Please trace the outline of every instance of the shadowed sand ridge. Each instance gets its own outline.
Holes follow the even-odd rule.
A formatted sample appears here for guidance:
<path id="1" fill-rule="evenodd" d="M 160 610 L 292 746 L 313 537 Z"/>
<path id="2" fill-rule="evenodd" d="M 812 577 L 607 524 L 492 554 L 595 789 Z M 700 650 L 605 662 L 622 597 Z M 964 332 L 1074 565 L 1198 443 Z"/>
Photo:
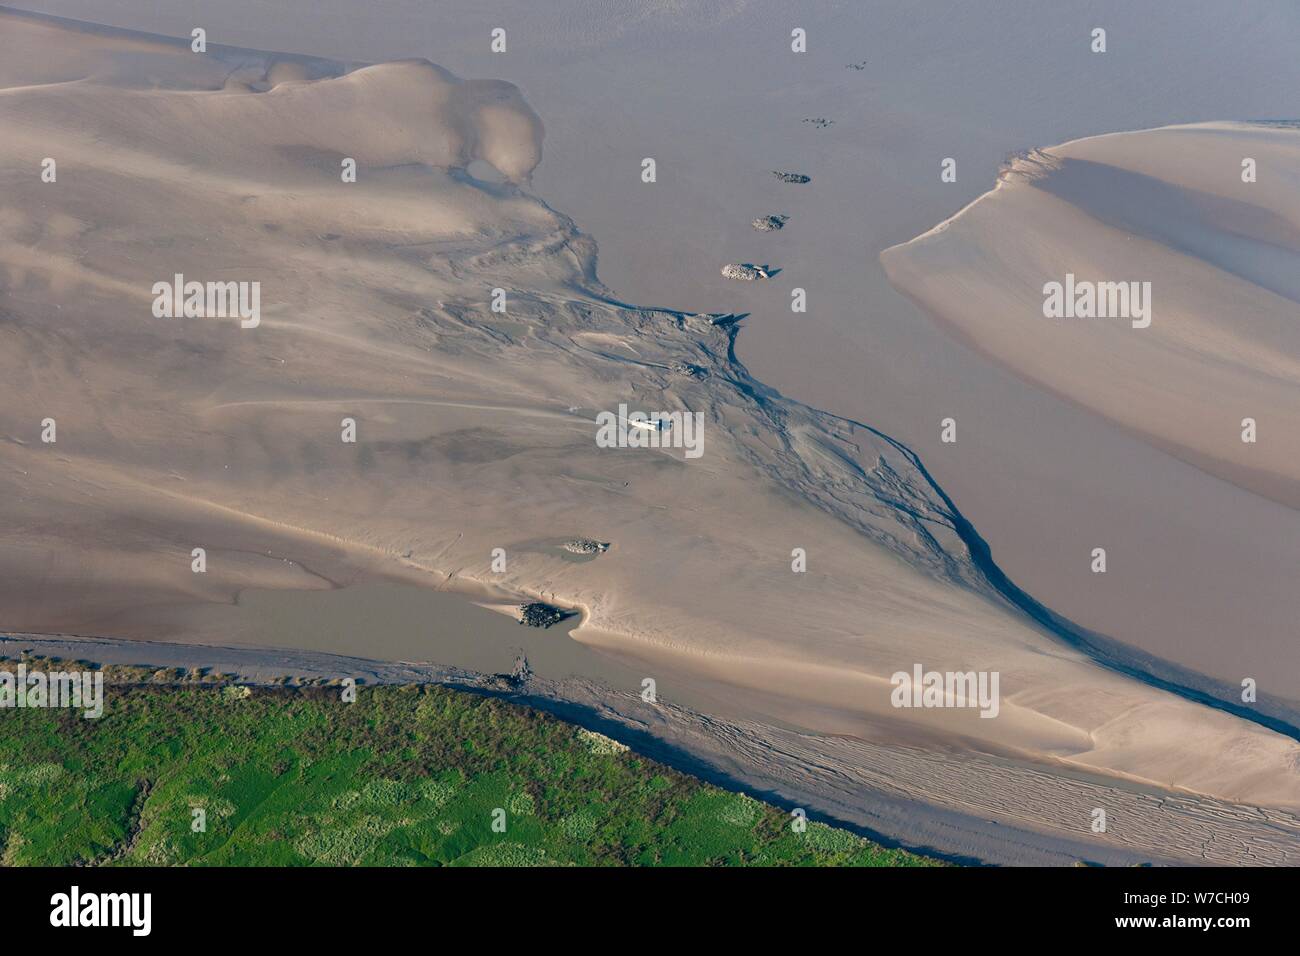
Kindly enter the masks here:
<path id="1" fill-rule="evenodd" d="M 238 632 L 238 594 L 248 588 L 314 589 L 373 579 L 539 596 L 584 610 L 576 637 L 664 674 L 684 673 L 734 692 L 749 710 L 808 732 L 788 748 L 750 728 L 747 749 L 777 777 L 806 775 L 793 762 L 866 767 L 871 746 L 897 761 L 895 786 L 934 772 L 919 744 L 1007 760 L 1004 778 L 952 758 L 949 779 L 984 777 L 1030 826 L 1055 832 L 1051 771 L 1068 768 L 1230 800 L 1290 809 L 1300 804 L 1294 740 L 1105 669 L 1039 627 L 993 584 L 968 550 L 960 517 L 907 449 L 866 427 L 795 404 L 754 381 L 732 355 L 734 324 L 613 302 L 594 276 L 595 247 L 569 220 L 519 189 L 541 157 L 541 124 L 511 85 L 456 79 L 422 61 L 359 67 L 224 49 L 200 56 L 171 43 L 70 29 L 1 13 L 3 43 L 44 48 L 40 64 L 0 58 L 0 374 L 9 387 L 0 416 L 0 625 L 12 630 L 222 643 Z M 892 708 L 889 675 L 918 663 L 935 671 L 998 670 L 1003 700 L 995 720 L 973 710 Z M 261 324 L 245 330 L 236 318 L 155 318 L 151 287 L 179 273 L 198 281 L 260 281 Z M 597 448 L 595 417 L 622 404 L 647 413 L 697 411 L 704 419 L 704 455 L 692 460 L 679 449 Z M 577 564 L 535 543 L 579 537 L 612 544 L 594 560 Z M 465 172 L 475 158 L 492 164 L 509 182 L 484 184 Z M 1228 858 L 1251 839 L 1247 821 L 1223 838 Z M 40 182 L 40 161 L 58 159 L 58 183 Z M 208 573 L 190 573 L 194 546 L 207 548 Z M 358 182 L 340 182 L 341 158 L 358 160 Z M 808 573 L 791 573 L 792 549 L 807 549 Z M 57 420 L 57 443 L 40 442 L 42 419 Z M 1026 760 L 1041 786 L 1015 790 Z M 356 420 L 357 443 L 340 442 L 342 419 Z M 492 289 L 506 290 L 507 312 L 489 310 Z M 494 547 L 510 556 L 504 574 L 490 571 Z M 148 59 L 147 83 L 127 67 L 135 55 Z"/>
<path id="2" fill-rule="evenodd" d="M 882 262 L 895 285 L 975 347 L 1027 378 L 1119 423 L 1145 439 L 1212 474 L 1290 507 L 1300 506 L 1300 148 L 1300 129 L 1294 124 L 1211 123 L 1093 137 L 1030 153 L 1011 162 L 996 188 L 932 231 L 882 253 Z M 1151 326 L 1137 329 L 1124 319 L 1044 317 L 1044 283 L 1063 281 L 1068 271 L 1080 280 L 1151 283 Z M 1243 418 L 1256 419 L 1259 441 L 1250 445 L 1240 440 Z M 1243 181 L 1243 160 L 1253 160 L 1256 180 Z"/>

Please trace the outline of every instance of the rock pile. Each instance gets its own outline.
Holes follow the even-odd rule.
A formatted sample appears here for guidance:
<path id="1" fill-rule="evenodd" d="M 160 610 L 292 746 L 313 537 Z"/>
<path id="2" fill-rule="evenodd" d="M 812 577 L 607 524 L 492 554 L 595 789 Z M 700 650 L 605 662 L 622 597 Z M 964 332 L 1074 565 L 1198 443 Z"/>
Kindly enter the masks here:
<path id="1" fill-rule="evenodd" d="M 769 273 L 766 267 L 759 267 L 752 264 L 738 264 L 730 263 L 721 268 L 721 275 L 726 278 L 735 280 L 750 281 L 769 278 Z"/>
<path id="2" fill-rule="evenodd" d="M 782 229 L 789 217 L 784 215 L 768 215 L 754 219 L 751 224 L 754 229 L 760 231 L 774 231 Z"/>
<path id="3" fill-rule="evenodd" d="M 562 546 L 567 551 L 577 554 L 590 555 L 603 553 L 609 549 L 610 544 L 587 539 L 576 539 L 565 542 Z"/>
<path id="4" fill-rule="evenodd" d="M 567 615 L 560 609 L 542 602 L 531 602 L 520 606 L 520 624 L 533 627 L 547 628 L 563 620 Z"/>

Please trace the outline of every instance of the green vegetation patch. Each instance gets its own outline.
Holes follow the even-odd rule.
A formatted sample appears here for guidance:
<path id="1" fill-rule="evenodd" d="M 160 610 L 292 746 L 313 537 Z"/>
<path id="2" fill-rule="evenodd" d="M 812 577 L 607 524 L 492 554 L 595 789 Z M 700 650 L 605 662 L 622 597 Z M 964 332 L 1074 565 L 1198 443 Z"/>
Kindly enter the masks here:
<path id="1" fill-rule="evenodd" d="M 875 844 L 846 831 L 811 822 L 799 833 L 790 814 L 747 796 L 726 792 L 639 756 L 611 740 L 523 706 L 433 686 L 359 688 L 355 704 L 342 703 L 338 690 L 323 686 L 238 688 L 189 675 L 180 683 L 106 684 L 105 714 L 95 721 L 66 710 L 10 710 L 0 713 L 0 862 L 9 865 L 383 865 L 824 865 L 879 866 L 932 865 L 934 861 Z"/>

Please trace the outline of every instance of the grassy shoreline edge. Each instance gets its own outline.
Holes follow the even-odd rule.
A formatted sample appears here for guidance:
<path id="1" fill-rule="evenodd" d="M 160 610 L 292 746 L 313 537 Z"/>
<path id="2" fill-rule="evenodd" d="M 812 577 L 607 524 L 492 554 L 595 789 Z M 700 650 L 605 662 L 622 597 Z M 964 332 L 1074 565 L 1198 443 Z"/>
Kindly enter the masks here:
<path id="1" fill-rule="evenodd" d="M 885 846 L 814 819 L 797 828 L 794 816 L 755 798 L 720 788 L 643 756 L 623 744 L 521 702 L 437 685 L 357 685 L 355 703 L 344 703 L 338 680 L 253 686 L 201 670 L 107 665 L 24 656 L 28 668 L 102 670 L 108 699 L 103 717 L 89 721 L 74 710 L 24 709 L 0 711 L 0 861 L 7 865 L 677 865 L 751 865 L 926 866 L 940 861 Z"/>

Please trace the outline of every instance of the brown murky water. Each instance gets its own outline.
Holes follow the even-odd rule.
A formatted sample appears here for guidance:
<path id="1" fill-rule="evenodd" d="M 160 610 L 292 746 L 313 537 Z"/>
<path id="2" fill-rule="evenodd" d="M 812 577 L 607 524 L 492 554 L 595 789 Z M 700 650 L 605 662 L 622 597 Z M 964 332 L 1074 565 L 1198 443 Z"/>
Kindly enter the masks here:
<path id="1" fill-rule="evenodd" d="M 242 592 L 237 605 L 203 611 L 222 616 L 231 627 L 231 638 L 222 643 L 293 649 L 303 648 L 380 660 L 435 663 L 488 673 L 510 673 L 519 654 L 525 655 L 532 670 L 547 678 L 587 677 L 619 690 L 639 690 L 641 676 L 602 653 L 569 637 L 580 619 L 577 615 L 547 629 L 525 627 L 510 616 L 480 605 L 462 595 L 391 583 L 364 583 L 336 590 L 274 590 L 252 589 Z"/>

